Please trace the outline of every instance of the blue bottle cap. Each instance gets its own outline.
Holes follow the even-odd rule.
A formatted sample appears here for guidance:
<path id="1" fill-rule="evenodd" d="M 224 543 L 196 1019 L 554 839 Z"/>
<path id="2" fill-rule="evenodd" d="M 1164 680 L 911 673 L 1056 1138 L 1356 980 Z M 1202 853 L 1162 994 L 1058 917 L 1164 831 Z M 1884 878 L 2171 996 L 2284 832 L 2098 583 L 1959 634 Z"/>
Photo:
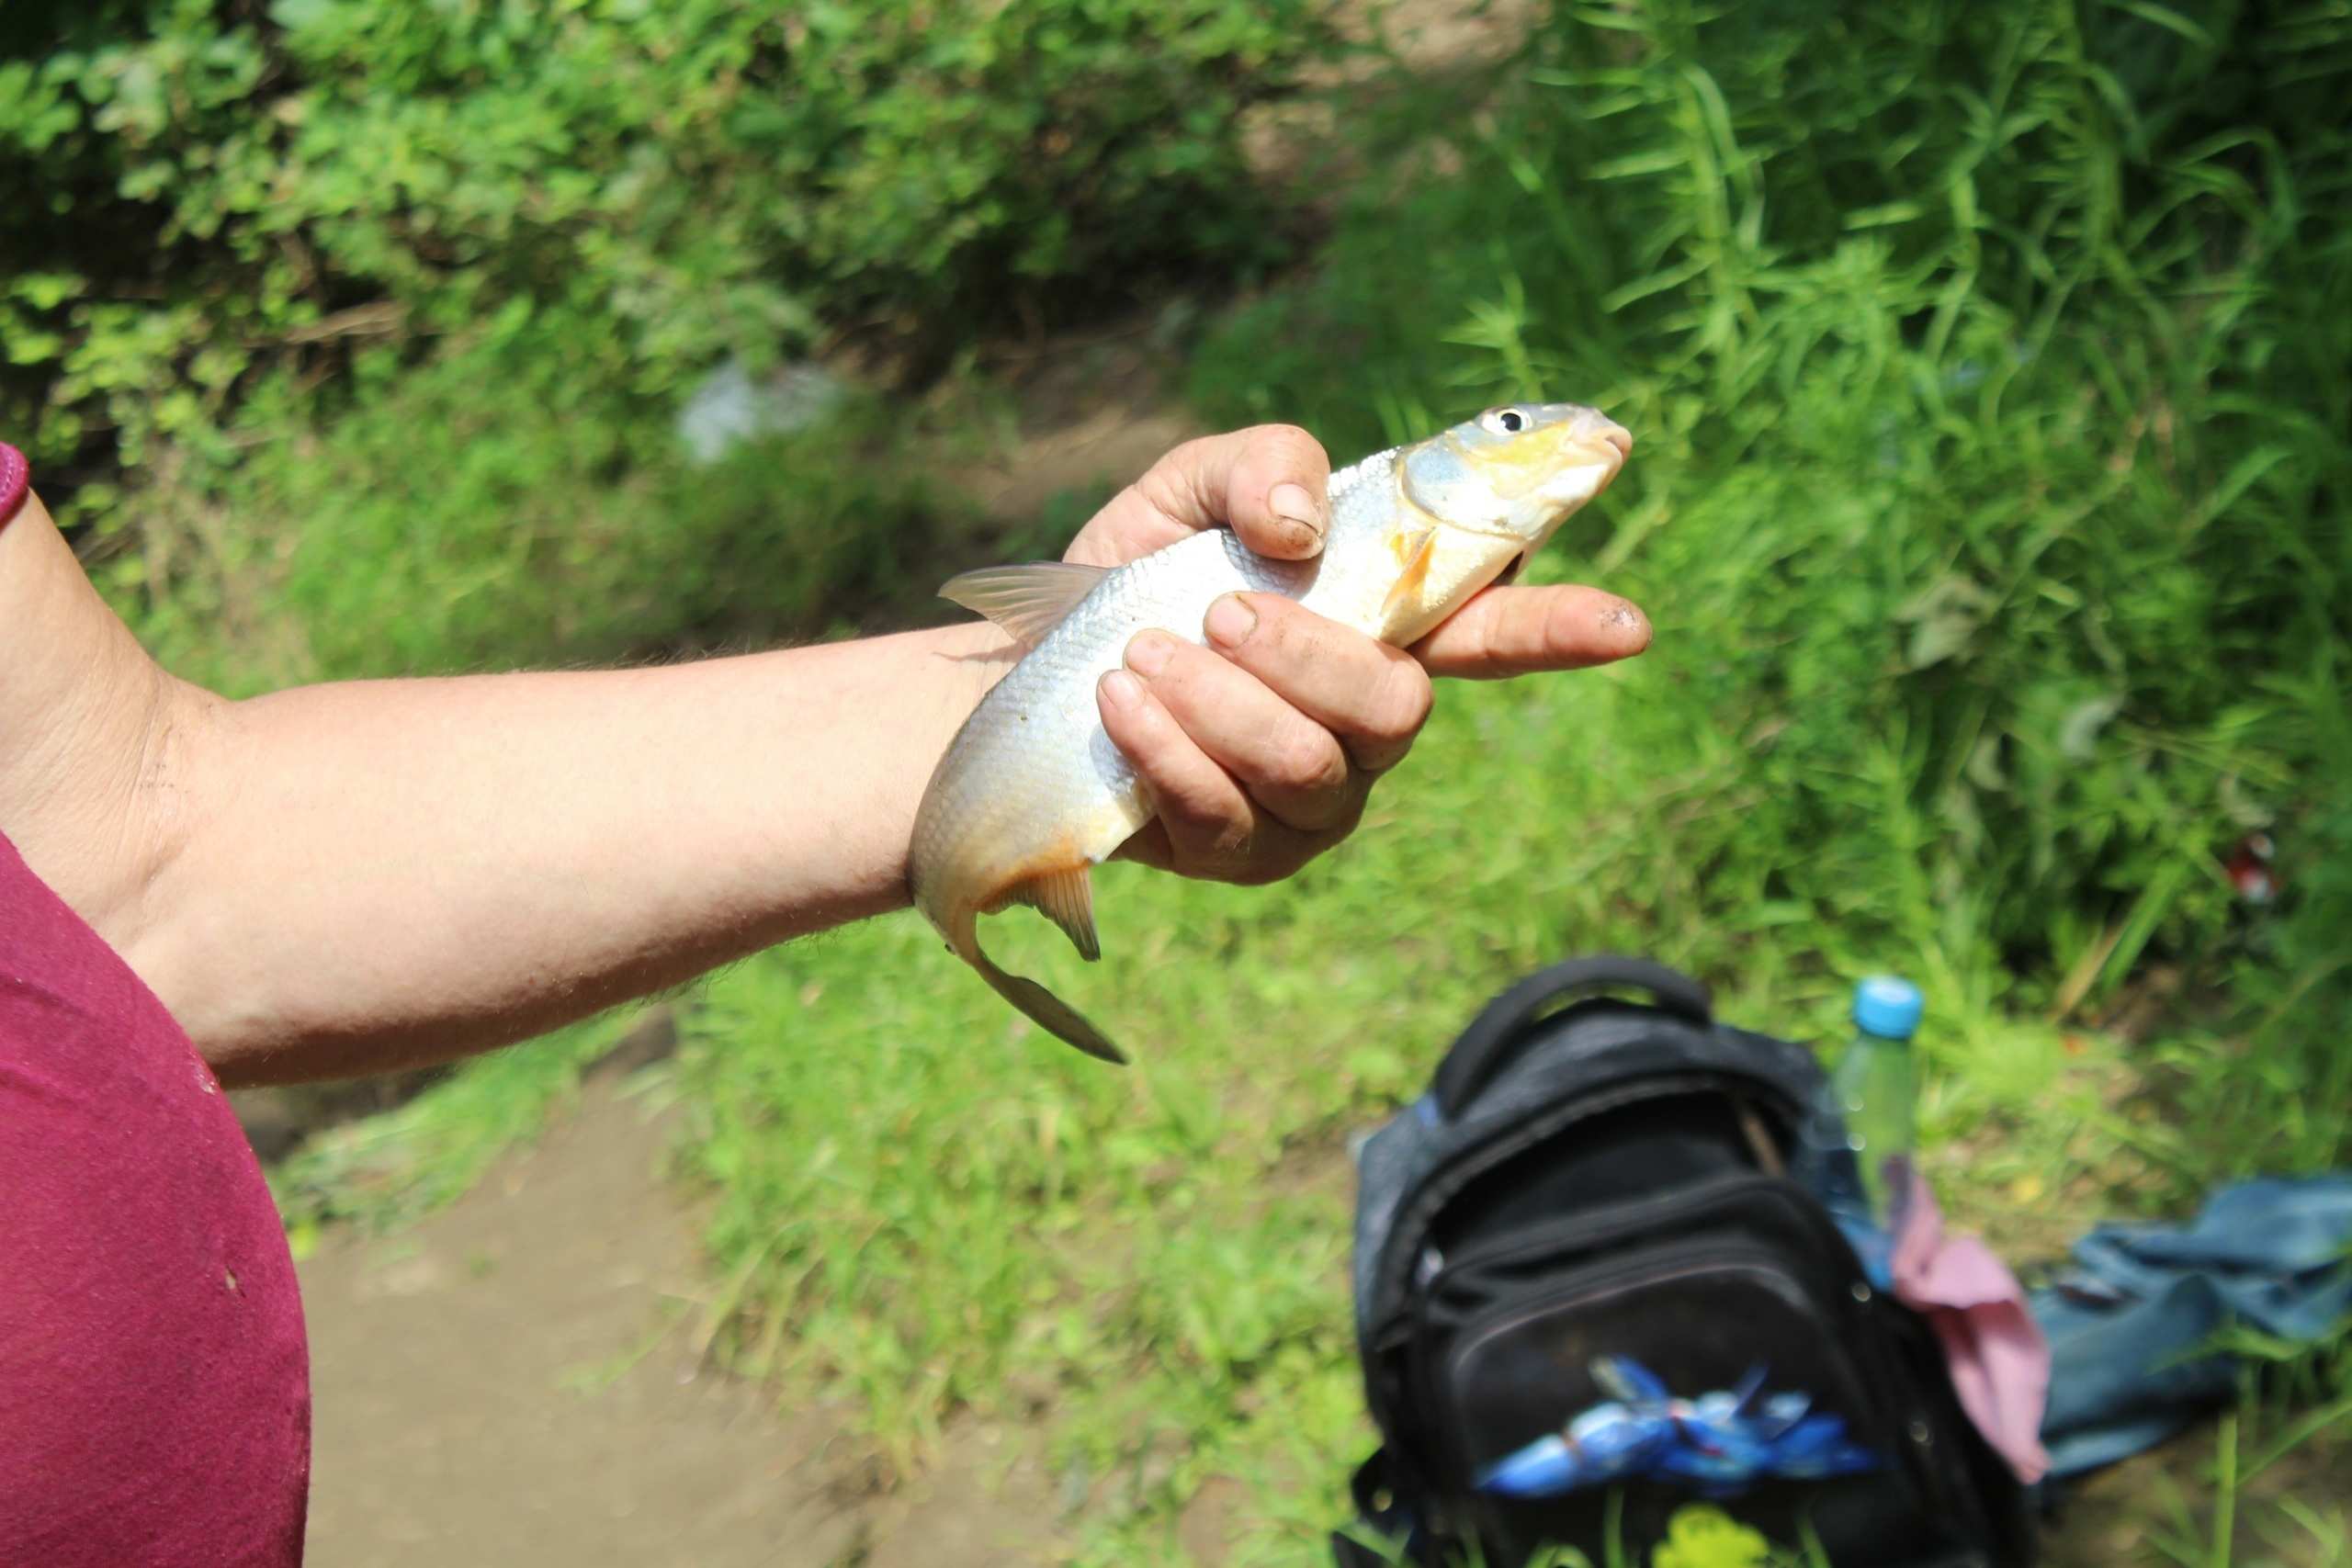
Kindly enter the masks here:
<path id="1" fill-rule="evenodd" d="M 1856 988 L 1852 1017 L 1857 1027 L 1874 1036 L 1893 1040 L 1910 1040 L 1920 1021 L 1924 1006 L 1920 993 L 1911 983 L 1894 976 L 1879 976 L 1864 979 Z"/>

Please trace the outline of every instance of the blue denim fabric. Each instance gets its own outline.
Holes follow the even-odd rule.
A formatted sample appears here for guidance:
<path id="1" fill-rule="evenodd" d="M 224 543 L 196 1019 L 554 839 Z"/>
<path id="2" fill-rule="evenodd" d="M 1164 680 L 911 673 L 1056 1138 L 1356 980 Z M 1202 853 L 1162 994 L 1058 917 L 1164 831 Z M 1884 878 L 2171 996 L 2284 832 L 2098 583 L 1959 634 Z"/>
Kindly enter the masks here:
<path id="1" fill-rule="evenodd" d="M 2075 1246 L 2072 1270 L 2031 1297 L 2032 1311 L 2051 1342 L 2054 1367 L 2042 1434 L 2056 1478 L 2077 1475 L 2154 1446 L 2233 1393 L 2236 1371 L 2229 1357 L 2199 1353 L 2222 1328 L 2238 1322 L 2287 1340 L 2315 1340 L 2352 1310 L 2352 1171 L 2301 1179 L 2256 1180 L 2224 1189 L 2187 1226 L 2111 1225 L 2099 1227 Z"/>

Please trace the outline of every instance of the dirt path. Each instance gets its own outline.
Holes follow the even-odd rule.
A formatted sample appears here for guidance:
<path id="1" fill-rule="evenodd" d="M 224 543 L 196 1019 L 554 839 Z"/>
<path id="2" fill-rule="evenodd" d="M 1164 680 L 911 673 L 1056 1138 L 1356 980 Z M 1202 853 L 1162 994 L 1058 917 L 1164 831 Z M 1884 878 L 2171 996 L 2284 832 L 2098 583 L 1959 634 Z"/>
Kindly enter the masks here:
<path id="1" fill-rule="evenodd" d="M 867 1496 L 849 1482 L 858 1455 L 833 1416 L 783 1414 L 757 1392 L 695 1365 L 693 1311 L 711 1288 L 697 1266 L 695 1215 L 662 1179 L 670 1127 L 602 1084 L 534 1150 L 513 1156 L 463 1201 L 390 1239 L 334 1238 L 300 1268 L 311 1338 L 315 1436 L 310 1561 L 319 1568 L 564 1564 L 566 1568 L 747 1568 L 1026 1563 L 1050 1551 L 1053 1514 L 1036 1469 L 1018 1455 L 1017 1433 L 964 1432 L 926 1481 L 899 1495 Z"/>

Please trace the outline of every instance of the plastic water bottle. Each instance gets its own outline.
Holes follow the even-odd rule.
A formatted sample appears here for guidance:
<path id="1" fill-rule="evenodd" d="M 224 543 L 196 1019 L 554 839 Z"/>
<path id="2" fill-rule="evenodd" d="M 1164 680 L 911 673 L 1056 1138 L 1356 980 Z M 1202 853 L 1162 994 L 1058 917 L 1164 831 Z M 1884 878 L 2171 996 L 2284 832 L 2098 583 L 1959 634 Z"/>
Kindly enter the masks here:
<path id="1" fill-rule="evenodd" d="M 1916 1145 L 1917 1076 L 1911 1043 L 1923 1013 L 1920 993 L 1909 982 L 1891 976 L 1874 976 L 1862 981 L 1854 994 L 1853 1019 L 1857 1032 L 1831 1078 L 1873 1223 L 1885 1229 L 1894 1193 L 1906 1181 Z"/>
<path id="2" fill-rule="evenodd" d="M 1797 1158 L 1797 1174 L 1829 1210 L 1876 1283 L 1886 1286 L 1891 1249 L 1889 1224 L 1892 1190 L 1905 1179 L 1916 1141 L 1916 1074 L 1910 1043 L 1921 1018 L 1922 1003 L 1917 988 L 1899 978 L 1874 976 L 1858 986 L 1852 1009 L 1856 1032 L 1808 1118 Z"/>

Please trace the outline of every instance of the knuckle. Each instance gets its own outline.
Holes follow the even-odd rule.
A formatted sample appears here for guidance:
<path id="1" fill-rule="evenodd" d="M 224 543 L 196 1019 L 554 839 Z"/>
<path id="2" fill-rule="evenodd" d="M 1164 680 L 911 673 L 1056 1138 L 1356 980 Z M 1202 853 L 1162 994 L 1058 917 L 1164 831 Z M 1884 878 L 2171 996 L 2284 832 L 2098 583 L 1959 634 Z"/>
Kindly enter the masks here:
<path id="1" fill-rule="evenodd" d="M 1255 853 L 1254 835 L 1247 823 L 1234 823 L 1214 840 L 1213 848 L 1221 861 L 1247 871 L 1254 867 L 1262 858 Z"/>
<path id="2" fill-rule="evenodd" d="M 1184 823 L 1179 835 L 1189 847 L 1189 858 L 1224 881 L 1247 883 L 1263 857 L 1258 852 L 1254 824 L 1246 813 L 1239 815 L 1219 810 Z"/>
<path id="3" fill-rule="evenodd" d="M 1167 454 L 1128 485 L 1103 510 L 1107 513 L 1115 509 L 1145 514 L 1176 513 L 1183 504 L 1190 489 L 1182 473 L 1179 449 Z"/>
<path id="4" fill-rule="evenodd" d="M 1272 768 L 1276 782 L 1300 792 L 1333 791 L 1345 783 L 1348 773 L 1346 760 L 1340 747 L 1327 732 L 1302 726 L 1276 746 Z"/>
<path id="5" fill-rule="evenodd" d="M 1216 792 L 1202 787 L 1199 781 L 1188 779 L 1163 792 L 1163 809 L 1173 818 L 1187 828 L 1195 838 L 1213 836 L 1229 824 L 1230 817 L 1226 802 Z"/>
<path id="6" fill-rule="evenodd" d="M 1248 433 L 1250 446 L 1268 459 L 1285 467 L 1300 466 L 1317 469 L 1328 468 L 1329 459 L 1322 444 L 1308 432 L 1296 424 L 1277 423 L 1256 426 Z"/>
<path id="7" fill-rule="evenodd" d="M 1167 475 L 1185 472 L 1200 465 L 1204 457 L 1214 451 L 1215 437 L 1194 437 L 1183 441 L 1170 448 L 1145 472 L 1147 480 L 1153 475 Z"/>
<path id="8" fill-rule="evenodd" d="M 1202 497 L 1203 471 L 1214 456 L 1210 438 L 1196 438 L 1182 443 L 1166 452 L 1128 488 L 1151 509 L 1171 514 L 1182 514 L 1194 508 Z"/>
<path id="9" fill-rule="evenodd" d="M 1258 594 L 1260 622 L 1250 639 L 1250 652 L 1274 679 L 1301 678 L 1307 672 L 1345 655 L 1349 651 L 1347 639 L 1354 635 L 1320 615 L 1279 594 Z"/>
<path id="10" fill-rule="evenodd" d="M 1369 729 L 1374 739 L 1390 742 L 1408 742 L 1417 735 L 1430 715 L 1433 703 L 1433 686 L 1425 670 L 1408 657 L 1389 660 L 1371 708 Z"/>
<path id="11" fill-rule="evenodd" d="M 1222 852 L 1237 837 L 1246 840 L 1251 826 L 1236 791 L 1222 786 L 1222 779 L 1191 774 L 1177 787 L 1163 797 L 1163 810 L 1184 830 L 1185 836 L 1203 848 Z"/>

